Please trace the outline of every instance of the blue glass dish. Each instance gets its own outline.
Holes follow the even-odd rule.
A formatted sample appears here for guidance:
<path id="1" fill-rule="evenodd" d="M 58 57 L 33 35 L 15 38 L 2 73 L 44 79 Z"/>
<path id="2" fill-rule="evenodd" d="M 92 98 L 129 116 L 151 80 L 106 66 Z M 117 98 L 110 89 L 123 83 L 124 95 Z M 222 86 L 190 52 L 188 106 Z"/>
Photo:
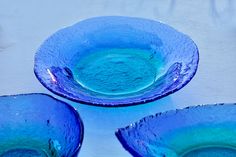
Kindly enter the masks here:
<path id="1" fill-rule="evenodd" d="M 146 19 L 129 17 L 110 16 L 108 17 L 98 17 L 85 20 L 74 25 L 60 30 L 48 38 L 39 48 L 35 56 L 35 64 L 34 71 L 36 76 L 45 87 L 54 93 L 74 101 L 86 104 L 101 106 L 125 106 L 139 104 L 156 100 L 175 92 L 187 84 L 192 78 L 196 72 L 198 64 L 199 56 L 197 47 L 193 41 L 187 36 L 177 31 L 169 26 L 159 22 Z"/>
<path id="2" fill-rule="evenodd" d="M 216 104 L 214 105 L 209 105 L 190 107 L 181 110 L 171 111 L 164 113 L 160 113 L 153 116 L 149 116 L 136 123 L 130 125 L 125 128 L 119 129 L 115 134 L 125 149 L 131 153 L 134 157 L 224 157 L 232 157 L 236 156 L 236 104 Z"/>
<path id="3" fill-rule="evenodd" d="M 80 149 L 82 143 L 83 137 L 83 124 L 81 120 L 79 115 L 76 110 L 67 104 L 52 97 L 44 94 L 23 94 L 25 95 L 0 96 L 0 157 L 76 157 Z"/>

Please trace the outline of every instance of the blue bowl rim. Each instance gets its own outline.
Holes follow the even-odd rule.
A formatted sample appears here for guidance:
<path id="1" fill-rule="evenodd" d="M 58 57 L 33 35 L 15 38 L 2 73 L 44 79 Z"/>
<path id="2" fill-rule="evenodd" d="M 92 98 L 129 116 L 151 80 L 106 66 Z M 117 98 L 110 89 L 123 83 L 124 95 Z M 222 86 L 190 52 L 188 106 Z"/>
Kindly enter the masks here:
<path id="1" fill-rule="evenodd" d="M 75 116 L 76 116 L 79 123 L 79 127 L 81 128 L 81 132 L 79 136 L 80 140 L 78 141 L 78 145 L 72 156 L 72 157 L 76 157 L 78 154 L 82 146 L 83 141 L 84 137 L 84 125 L 82 120 L 77 110 L 78 109 L 76 109 L 67 103 L 52 96 L 44 93 L 23 93 L 25 94 L 20 94 L 6 95 L 2 95 L 1 94 L 0 99 L 4 97 L 9 97 L 26 96 L 31 96 L 36 95 L 41 96 L 45 96 L 49 98 L 50 98 L 55 101 L 63 104 L 71 111 L 72 111 Z"/>
<path id="2" fill-rule="evenodd" d="M 99 103 L 81 100 L 72 96 L 65 94 L 62 92 L 52 89 L 47 83 L 43 81 L 43 78 L 41 78 L 39 73 L 36 68 L 37 59 L 36 57 L 39 49 L 43 46 L 44 42 L 41 44 L 39 48 L 36 52 L 34 60 L 34 66 L 33 70 L 36 77 L 43 86 L 50 91 L 55 94 L 72 101 L 83 104 L 88 105 L 96 106 L 101 107 L 122 107 L 138 105 L 147 103 L 155 101 L 174 93 L 178 91 L 187 85 L 193 78 L 196 74 L 198 69 L 199 61 L 199 50 L 197 46 L 194 41 L 190 38 L 190 36 L 179 31 L 172 27 L 167 24 L 163 23 L 163 22 L 145 18 L 140 17 L 124 16 L 96 16 L 94 17 L 90 17 L 90 18 L 79 21 L 79 22 L 67 27 L 60 29 L 53 33 L 54 34 L 74 26 L 80 23 L 88 20 L 92 20 L 100 18 L 129 18 L 143 20 L 155 22 L 158 22 L 170 28 L 175 30 L 185 36 L 190 40 L 192 41 L 196 48 L 196 63 L 193 67 L 193 72 L 184 83 L 179 86 L 179 87 L 160 95 L 152 97 L 152 98 L 143 99 L 136 102 L 130 102 L 115 104 L 115 105 L 112 103 Z M 52 36 L 49 36 L 45 41 L 49 38 Z"/>
<path id="3" fill-rule="evenodd" d="M 127 126 L 122 128 L 118 128 L 116 132 L 115 130 L 115 135 L 120 142 L 124 149 L 126 150 L 132 155 L 136 157 L 142 157 L 136 150 L 129 146 L 125 139 L 122 135 L 122 131 L 127 130 L 137 125 L 138 125 L 144 121 L 145 121 L 150 118 L 158 118 L 162 116 L 168 116 L 170 114 L 175 114 L 182 111 L 191 109 L 195 109 L 207 106 L 214 106 L 231 105 L 236 105 L 236 103 L 215 103 L 213 104 L 204 104 L 192 106 L 189 106 L 182 109 L 176 109 L 170 110 L 163 112 L 155 113 L 157 114 L 147 116 L 141 119 L 140 120 L 130 124 L 130 125 Z"/>

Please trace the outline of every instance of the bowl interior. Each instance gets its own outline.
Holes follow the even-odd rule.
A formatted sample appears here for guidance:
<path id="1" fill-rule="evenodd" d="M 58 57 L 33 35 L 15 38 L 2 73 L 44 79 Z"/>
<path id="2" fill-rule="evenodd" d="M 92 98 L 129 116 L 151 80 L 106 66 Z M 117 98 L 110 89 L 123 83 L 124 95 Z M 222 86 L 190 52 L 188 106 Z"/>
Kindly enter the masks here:
<path id="1" fill-rule="evenodd" d="M 217 105 L 209 105 L 186 108 L 186 109 L 174 111 L 170 111 L 162 114 L 158 114 L 154 116 L 147 117 L 143 119 L 138 123 L 133 124 L 128 127 L 119 130 L 116 134 L 118 138 L 124 147 L 126 149 L 132 154 L 139 156 L 154 156 L 163 155 L 177 157 L 213 157 L 217 154 L 221 156 L 223 154 L 229 157 L 236 155 L 236 137 L 234 136 L 236 132 L 236 108 L 235 104 L 219 104 Z"/>
<path id="2" fill-rule="evenodd" d="M 42 94 L 26 94 L 28 95 L 5 96 L 0 97 L 0 140 L 0 156 L 31 156 L 35 157 L 40 156 L 52 156 L 56 157 L 63 156 L 72 156 L 77 154 L 81 145 L 83 137 L 83 125 L 81 121 L 77 112 L 73 108 L 66 104 L 49 96 Z"/>
<path id="3" fill-rule="evenodd" d="M 144 19 L 123 17 L 101 17 L 86 20 L 72 26 L 59 31 L 45 41 L 36 54 L 35 61 L 35 72 L 40 81 L 50 90 L 58 94 L 73 100 L 90 104 L 111 105 L 115 106 L 139 103 L 156 99 L 169 94 L 179 89 L 187 83 L 192 78 L 196 71 L 198 60 L 198 51 L 196 46 L 190 38 L 183 34 L 164 24 L 154 21 Z"/>

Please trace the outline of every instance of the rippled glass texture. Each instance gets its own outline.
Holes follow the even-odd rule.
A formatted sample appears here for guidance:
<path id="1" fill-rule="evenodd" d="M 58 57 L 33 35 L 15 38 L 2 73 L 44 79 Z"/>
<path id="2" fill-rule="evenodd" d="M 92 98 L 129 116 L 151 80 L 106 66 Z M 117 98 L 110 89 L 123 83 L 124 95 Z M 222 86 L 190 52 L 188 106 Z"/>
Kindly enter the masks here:
<path id="1" fill-rule="evenodd" d="M 236 156 L 236 104 L 216 104 L 214 105 L 209 105 L 190 107 L 180 110 L 170 111 L 146 117 L 138 122 L 130 125 L 125 128 L 120 129 L 115 133 L 124 148 L 136 157 L 219 157 L 217 156 L 231 157 Z"/>
<path id="2" fill-rule="evenodd" d="M 103 106 L 125 106 L 144 103 L 156 100 L 172 93 L 180 89 L 189 82 L 194 75 L 196 71 L 199 59 L 197 46 L 189 37 L 162 23 L 146 19 L 114 16 L 107 17 L 98 17 L 85 20 L 74 25 L 60 30 L 51 36 L 44 42 L 36 53 L 34 70 L 37 77 L 44 86 L 51 91 L 59 95 L 74 101 L 92 105 Z"/>
<path id="3" fill-rule="evenodd" d="M 27 95 L 3 96 L 0 97 L 0 157 L 76 157 L 78 153 L 82 143 L 83 135 L 83 125 L 78 113 L 77 114 L 76 110 L 67 104 L 52 97 L 44 94 L 25 94 Z"/>

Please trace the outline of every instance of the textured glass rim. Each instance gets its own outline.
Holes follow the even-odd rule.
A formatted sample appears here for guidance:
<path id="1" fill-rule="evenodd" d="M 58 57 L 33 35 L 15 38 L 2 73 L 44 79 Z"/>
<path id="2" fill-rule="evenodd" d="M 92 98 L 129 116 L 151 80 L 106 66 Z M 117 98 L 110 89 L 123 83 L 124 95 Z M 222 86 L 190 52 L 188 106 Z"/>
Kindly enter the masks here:
<path id="1" fill-rule="evenodd" d="M 125 139 L 122 135 L 122 131 L 123 131 L 134 128 L 132 127 L 138 125 L 141 123 L 145 121 L 151 117 L 152 118 L 158 118 L 162 116 L 167 116 L 175 114 L 175 113 L 191 109 L 195 109 L 207 106 L 212 106 L 212 107 L 216 106 L 225 105 L 236 105 L 236 103 L 217 103 L 213 104 L 205 104 L 193 106 L 189 106 L 182 109 L 169 110 L 164 112 L 160 112 L 153 115 L 150 115 L 143 118 L 138 121 L 134 122 L 127 126 L 122 128 L 118 128 L 116 132 L 115 131 L 115 135 L 120 142 L 124 149 L 126 150 L 132 155 L 136 157 L 142 157 L 136 150 L 129 146 Z"/>
<path id="2" fill-rule="evenodd" d="M 77 110 L 73 107 L 67 103 L 58 99 L 57 99 L 54 97 L 50 95 L 43 93 L 26 93 L 24 94 L 20 94 L 6 95 L 2 95 L 1 94 L 0 99 L 4 97 L 9 97 L 26 96 L 31 96 L 36 95 L 41 96 L 45 96 L 53 99 L 54 101 L 59 102 L 65 105 L 66 107 L 67 108 L 74 113 L 75 117 L 76 116 L 79 123 L 79 128 L 81 129 L 81 133 L 79 135 L 80 140 L 78 141 L 78 145 L 72 156 L 73 157 L 77 157 L 78 154 L 82 146 L 83 141 L 84 137 L 84 125 L 82 120 Z"/>
<path id="3" fill-rule="evenodd" d="M 160 21 L 139 17 L 123 16 L 97 16 L 99 17 L 94 17 L 79 21 L 79 22 L 74 24 L 71 26 L 65 27 L 53 33 L 52 35 L 71 28 L 80 23 L 88 20 L 93 20 L 107 18 L 115 18 L 119 17 L 124 18 L 131 18 L 140 20 L 144 20 L 148 21 L 157 22 L 162 24 L 180 33 L 190 39 L 195 46 L 196 48 L 196 57 L 195 59 L 196 63 L 193 67 L 193 71 L 186 81 L 182 83 L 178 87 L 163 94 L 140 100 L 133 102 L 128 102 L 116 104 L 115 105 L 112 103 L 102 103 L 92 102 L 73 97 L 73 96 L 66 94 L 57 90 L 52 89 L 40 76 L 40 72 L 36 69 L 37 57 L 38 51 L 44 44 L 44 42 L 48 40 L 51 36 L 51 35 L 41 44 L 39 48 L 36 52 L 34 60 L 34 68 L 33 70 L 36 77 L 43 86 L 50 91 L 55 94 L 72 101 L 83 104 L 101 107 L 119 107 L 132 106 L 147 103 L 152 102 L 167 96 L 176 92 L 181 89 L 185 86 L 192 80 L 196 73 L 198 68 L 199 62 L 199 50 L 197 46 L 193 40 L 191 39 L 189 35 L 185 34 L 166 24 Z M 125 99 L 126 98 L 122 99 L 125 100 Z"/>

